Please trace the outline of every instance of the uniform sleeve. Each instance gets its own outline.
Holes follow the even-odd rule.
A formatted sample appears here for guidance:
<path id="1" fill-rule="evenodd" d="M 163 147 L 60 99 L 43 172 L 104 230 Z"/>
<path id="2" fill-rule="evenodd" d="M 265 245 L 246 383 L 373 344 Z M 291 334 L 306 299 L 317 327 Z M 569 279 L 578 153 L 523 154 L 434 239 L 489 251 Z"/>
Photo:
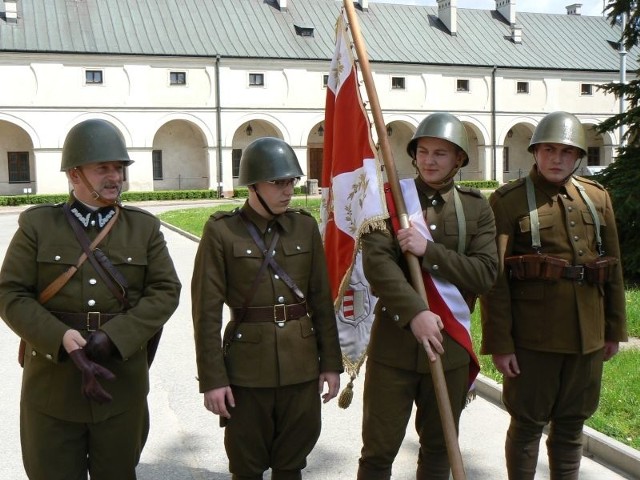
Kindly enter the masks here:
<path id="1" fill-rule="evenodd" d="M 615 268 L 612 278 L 605 286 L 605 339 L 608 341 L 628 341 L 626 322 L 625 305 L 625 297 L 623 272 L 620 260 Z M 606 227 L 602 229 L 602 238 L 605 255 L 615 257 L 621 259 L 619 243 L 614 212 L 608 192 L 604 191 L 605 199 L 605 221 Z"/>
<path id="2" fill-rule="evenodd" d="M 488 202 L 483 198 L 475 198 L 480 207 L 476 233 L 470 237 L 469 242 L 463 254 L 449 248 L 443 244 L 429 241 L 425 255 L 422 261 L 422 268 L 432 274 L 443 278 L 461 289 L 476 294 L 484 293 L 494 285 L 497 276 L 498 264 L 495 237 L 496 232 L 493 212 Z"/>
<path id="3" fill-rule="evenodd" d="M 227 276 L 223 243 L 217 224 L 223 221 L 210 219 L 205 225 L 203 234 L 196 254 L 191 284 L 192 314 L 195 338 L 196 356 L 200 392 L 204 392 L 229 385 L 229 381 L 226 371 L 223 354 L 221 333 L 223 317 L 222 311 L 226 296 L 226 280 Z"/>
<path id="4" fill-rule="evenodd" d="M 330 292 L 326 261 L 321 237 L 316 223 L 313 227 L 313 269 L 311 273 L 309 289 L 307 295 L 307 301 L 312 312 L 312 319 L 316 333 L 318 344 L 318 350 L 320 358 L 320 372 L 343 372 L 342 358 L 337 329 L 336 317 Z"/>
<path id="5" fill-rule="evenodd" d="M 37 232 L 29 217 L 29 213 L 25 212 L 19 216 L 19 226 L 7 250 L 0 275 L 0 315 L 14 332 L 30 344 L 37 350 L 46 354 L 50 360 L 57 362 L 61 351 L 63 335 L 69 328 L 52 315 L 37 301 L 37 294 L 38 268 L 37 264 L 38 246 Z"/>
<path id="6" fill-rule="evenodd" d="M 372 288 L 374 293 L 390 315 L 396 319 L 395 325 L 403 328 L 407 327 L 409 323 L 418 313 L 427 309 L 426 303 L 415 290 L 407 279 L 405 272 L 400 265 L 402 261 L 402 254 L 395 238 L 388 230 L 382 231 L 374 231 L 363 236 L 362 241 L 363 252 L 362 256 L 364 273 Z"/>
<path id="7" fill-rule="evenodd" d="M 511 254 L 515 227 L 514 220 L 509 217 L 504 207 L 506 200 L 502 197 L 494 193 L 490 198 L 490 203 L 494 213 L 496 226 L 496 239 L 499 267 L 498 278 L 496 283 L 490 291 L 480 297 L 482 332 L 481 354 L 502 354 L 513 353 L 515 348 L 512 336 L 512 322 L 510 285 L 504 267 L 504 259 Z"/>
<path id="8" fill-rule="evenodd" d="M 141 294 L 133 306 L 124 313 L 102 327 L 111 339 L 124 359 L 128 358 L 140 350 L 153 335 L 160 330 L 169 319 L 178 306 L 181 285 L 176 272 L 160 227 L 160 222 L 153 217 L 153 225 L 150 231 L 146 247 L 147 261 L 143 285 L 130 287 L 141 288 Z"/>

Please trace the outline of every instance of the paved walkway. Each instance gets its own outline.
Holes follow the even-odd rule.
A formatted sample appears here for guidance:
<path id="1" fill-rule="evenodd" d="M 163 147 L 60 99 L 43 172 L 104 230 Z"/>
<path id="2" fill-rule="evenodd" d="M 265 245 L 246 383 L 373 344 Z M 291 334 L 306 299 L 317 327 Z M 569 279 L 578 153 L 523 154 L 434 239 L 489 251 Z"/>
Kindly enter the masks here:
<path id="1" fill-rule="evenodd" d="M 223 430 L 218 427 L 217 418 L 204 409 L 195 378 L 196 374 L 189 292 L 192 266 L 197 244 L 191 239 L 165 228 L 165 235 L 183 286 L 180 306 L 166 326 L 161 345 L 151 372 L 151 392 L 149 396 L 151 415 L 151 432 L 138 469 L 138 480 L 217 480 L 230 479 L 223 444 Z M 499 392 L 492 382 L 483 379 L 479 384 L 480 396 L 464 410 L 461 420 L 460 448 L 468 480 L 500 480 L 506 478 L 503 456 L 504 435 L 510 418 L 499 405 Z M 354 400 L 350 408 L 342 411 L 334 400 L 323 407 L 323 431 L 317 446 L 309 458 L 304 474 L 305 480 L 347 480 L 355 478 L 360 447 L 360 430 L 363 376 L 356 381 Z M 20 455 L 18 419 L 21 371 L 16 361 L 18 338 L 4 325 L 0 325 L 0 377 L 2 381 L 0 393 L 0 478 L 4 480 L 25 480 Z M 622 466 L 629 472 L 640 472 L 640 452 L 625 447 L 593 432 L 587 439 L 590 450 L 609 460 L 608 467 L 586 454 L 582 463 L 581 480 L 608 480 L 640 478 L 640 474 L 623 473 Z M 415 464 L 418 441 L 410 423 L 404 443 L 394 465 L 394 480 L 415 479 Z M 16 227 L 17 211 L 0 209 L 0 258 L 4 257 L 6 247 Z M 537 479 L 549 479 L 548 465 L 545 450 L 542 443 Z M 145 204 L 148 210 L 155 212 L 178 207 L 173 203 Z M 349 381 L 343 374 L 342 386 Z"/>

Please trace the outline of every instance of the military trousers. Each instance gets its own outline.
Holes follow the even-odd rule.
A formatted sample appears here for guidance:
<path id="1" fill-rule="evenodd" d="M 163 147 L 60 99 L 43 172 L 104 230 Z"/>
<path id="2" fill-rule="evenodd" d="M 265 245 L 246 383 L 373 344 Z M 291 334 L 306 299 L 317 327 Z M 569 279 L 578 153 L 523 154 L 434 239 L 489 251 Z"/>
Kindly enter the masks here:
<path id="1" fill-rule="evenodd" d="M 31 408 L 26 402 L 22 402 L 20 413 L 20 429 L 23 463 L 29 480 L 86 480 L 89 472 L 91 480 L 135 480 L 137 465 L 149 432 L 149 414 L 146 399 L 137 406 L 100 422 L 94 423 L 86 423 L 63 420 L 49 416 Z"/>
<path id="2" fill-rule="evenodd" d="M 363 418 L 362 431 L 363 445 L 359 462 L 358 480 L 386 480 L 391 478 L 392 465 L 404 438 L 414 401 L 416 405 L 415 427 L 419 436 L 420 446 L 416 479 L 421 480 L 448 480 L 450 468 L 444 435 L 431 375 L 400 369 L 382 364 L 369 358 L 367 361 L 363 402 Z M 466 402 L 469 368 L 468 364 L 444 372 L 455 424 L 457 430 L 460 416 Z"/>
<path id="3" fill-rule="evenodd" d="M 547 449 L 552 480 L 577 480 L 582 453 L 582 432 L 584 423 L 595 411 L 599 401 L 603 363 L 603 350 L 584 355 L 542 352 L 517 347 L 515 351 L 521 374 L 514 378 L 504 378 L 503 401 L 511 419 L 505 444 L 505 451 L 508 474 L 511 480 L 528 480 L 534 478 L 543 428 L 548 424 L 550 428 L 547 443 Z"/>
<path id="4" fill-rule="evenodd" d="M 231 386 L 236 406 L 230 410 L 231 417 L 226 423 L 224 444 L 229 461 L 229 469 L 234 479 L 251 480 L 261 480 L 265 471 L 272 468 L 272 480 L 296 480 L 301 478 L 301 471 L 306 465 L 306 458 L 315 445 L 319 437 L 321 428 L 321 399 L 318 389 L 318 380 L 300 384 L 271 388 L 256 388 Z"/>

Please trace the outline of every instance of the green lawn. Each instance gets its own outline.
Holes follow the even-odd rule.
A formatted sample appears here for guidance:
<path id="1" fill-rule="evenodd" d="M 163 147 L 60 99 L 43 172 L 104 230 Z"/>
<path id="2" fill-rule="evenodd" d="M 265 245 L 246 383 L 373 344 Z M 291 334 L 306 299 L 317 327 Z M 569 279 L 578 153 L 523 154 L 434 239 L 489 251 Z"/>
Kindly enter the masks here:
<path id="1" fill-rule="evenodd" d="M 637 413 L 640 409 L 640 350 L 627 350 L 621 352 L 605 365 L 600 405 L 598 411 L 587 423 L 590 427 L 634 448 L 640 450 L 640 417 Z M 162 220 L 200 237 L 205 222 L 215 210 L 230 210 L 242 205 L 241 201 L 234 204 L 225 203 L 208 208 L 195 208 L 165 212 L 159 215 Z M 634 286 L 626 291 L 629 336 L 640 337 L 640 288 Z M 319 199 L 307 199 L 303 197 L 297 197 L 292 202 L 292 208 L 303 208 L 319 218 L 320 204 Z M 476 351 L 479 351 L 481 337 L 479 307 L 472 316 L 472 337 Z M 482 373 L 501 383 L 501 375 L 494 369 L 489 356 L 480 356 Z"/>

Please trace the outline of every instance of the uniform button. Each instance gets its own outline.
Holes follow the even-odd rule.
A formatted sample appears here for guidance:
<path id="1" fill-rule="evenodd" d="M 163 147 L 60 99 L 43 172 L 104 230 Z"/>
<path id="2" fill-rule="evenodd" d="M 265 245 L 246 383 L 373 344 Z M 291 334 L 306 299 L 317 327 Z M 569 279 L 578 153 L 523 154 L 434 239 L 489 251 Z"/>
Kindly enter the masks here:
<path id="1" fill-rule="evenodd" d="M 563 194 L 563 196 L 562 194 L 563 198 L 566 198 L 564 199 L 568 198 L 567 194 Z"/>
<path id="2" fill-rule="evenodd" d="M 436 264 L 432 266 L 432 269 L 437 271 L 438 269 L 439 271 L 439 265 Z"/>
<path id="3" fill-rule="evenodd" d="M 270 226 L 268 229 L 267 227 L 267 232 L 270 233 L 272 229 L 271 228 Z"/>
<path id="4" fill-rule="evenodd" d="M 46 354 L 46 358 L 49 360 L 52 360 L 52 355 L 50 354 Z"/>
<path id="5" fill-rule="evenodd" d="M 581 250 L 579 250 L 578 253 L 579 256 L 581 256 L 585 253 Z"/>
<path id="6" fill-rule="evenodd" d="M 570 212 L 574 211 L 573 210 L 573 207 L 570 206 L 566 209 Z"/>
<path id="7" fill-rule="evenodd" d="M 430 230 L 436 230 L 437 226 L 434 224 L 430 224 L 432 225 L 429 225 Z"/>
<path id="8" fill-rule="evenodd" d="M 97 282 L 98 281 L 94 278 L 90 278 L 88 283 L 91 285 L 95 285 Z"/>
<path id="9" fill-rule="evenodd" d="M 386 307 L 383 306 L 381 310 L 384 312 L 386 312 L 387 308 L 386 310 Z"/>
<path id="10" fill-rule="evenodd" d="M 296 250 L 300 251 L 301 249 L 301 248 L 298 244 L 296 247 Z"/>
<path id="11" fill-rule="evenodd" d="M 579 238 L 577 235 L 573 237 L 574 241 L 578 241 L 579 239 Z"/>
<path id="12" fill-rule="evenodd" d="M 241 333 L 237 333 L 236 336 L 237 339 L 241 339 L 242 338 L 242 334 Z"/>
<path id="13" fill-rule="evenodd" d="M 275 274 L 274 277 L 274 279 L 278 280 L 279 279 L 279 275 Z"/>
<path id="14" fill-rule="evenodd" d="M 59 255 L 57 255 L 54 257 L 55 261 L 59 261 L 61 258 L 61 256 Z"/>
<path id="15" fill-rule="evenodd" d="M 251 249 L 247 249 L 246 252 L 247 254 L 251 254 L 252 252 L 252 250 Z"/>
<path id="16" fill-rule="evenodd" d="M 576 225 L 575 221 L 570 221 L 570 226 L 574 227 Z"/>
<path id="17" fill-rule="evenodd" d="M 132 260 L 132 257 L 128 257 L 127 260 L 127 262 L 130 262 L 128 263 L 132 262 L 133 258 Z"/>
<path id="18" fill-rule="evenodd" d="M 397 322 L 398 320 L 399 322 L 399 317 L 398 315 L 394 315 L 393 320 Z"/>
<path id="19" fill-rule="evenodd" d="M 435 206 L 439 203 L 438 202 L 436 199 L 433 199 L 431 202 L 432 205 Z"/>
<path id="20" fill-rule="evenodd" d="M 284 303 L 284 299 L 285 300 L 283 296 L 279 296 L 277 300 L 280 303 Z"/>
<path id="21" fill-rule="evenodd" d="M 87 302 L 88 306 L 94 307 L 92 306 L 95 306 L 96 302 L 95 300 L 91 299 Z"/>
<path id="22" fill-rule="evenodd" d="M 31 354 L 33 357 L 37 356 L 37 352 L 34 350 L 32 350 Z"/>
<path id="23" fill-rule="evenodd" d="M 89 223 L 91 223 L 91 226 L 95 226 L 95 220 L 93 220 Z"/>

